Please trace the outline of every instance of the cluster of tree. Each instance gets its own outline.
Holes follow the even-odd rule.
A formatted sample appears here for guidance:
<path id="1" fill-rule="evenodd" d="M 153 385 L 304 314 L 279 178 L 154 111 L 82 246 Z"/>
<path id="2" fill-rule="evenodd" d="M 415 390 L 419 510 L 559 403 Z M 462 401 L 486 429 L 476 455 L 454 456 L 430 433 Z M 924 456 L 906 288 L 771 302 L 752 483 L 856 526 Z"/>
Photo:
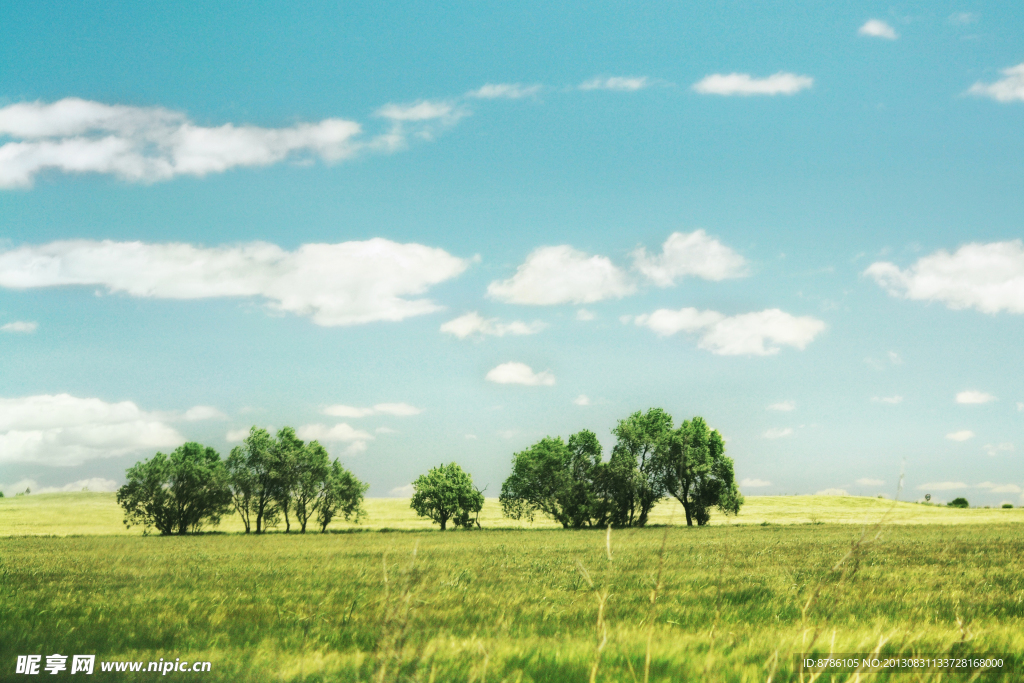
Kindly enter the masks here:
<path id="1" fill-rule="evenodd" d="M 705 525 L 714 507 L 727 514 L 737 514 L 744 500 L 734 480 L 733 461 L 725 455 L 724 441 L 718 431 L 710 429 L 702 417 L 695 417 L 674 429 L 672 416 L 660 408 L 652 408 L 645 413 L 637 412 L 620 421 L 612 431 L 617 440 L 608 461 L 603 461 L 601 445 L 593 432 L 586 430 L 570 436 L 567 444 L 559 437 L 548 437 L 513 456 L 512 473 L 503 483 L 499 499 L 504 515 L 516 519 L 533 519 L 537 512 L 547 515 L 567 528 L 602 526 L 644 526 L 654 505 L 667 496 L 675 497 L 683 506 L 688 525 Z"/>
<path id="2" fill-rule="evenodd" d="M 323 531 L 338 516 L 358 521 L 363 516 L 363 496 L 368 486 L 357 479 L 336 460 L 330 461 L 326 449 L 315 440 L 304 444 L 290 427 L 281 428 L 275 437 L 264 429 L 253 427 L 241 446 L 235 447 L 224 461 L 214 449 L 192 442 L 184 444 L 168 455 L 159 452 L 151 459 L 137 463 L 126 472 L 127 483 L 117 491 L 117 500 L 125 512 L 124 524 L 156 528 L 162 534 L 181 534 L 198 532 L 205 526 L 216 526 L 223 516 L 235 511 L 243 521 L 246 533 L 261 533 L 285 519 L 286 531 L 290 531 L 293 516 L 303 534 L 311 520 Z"/>

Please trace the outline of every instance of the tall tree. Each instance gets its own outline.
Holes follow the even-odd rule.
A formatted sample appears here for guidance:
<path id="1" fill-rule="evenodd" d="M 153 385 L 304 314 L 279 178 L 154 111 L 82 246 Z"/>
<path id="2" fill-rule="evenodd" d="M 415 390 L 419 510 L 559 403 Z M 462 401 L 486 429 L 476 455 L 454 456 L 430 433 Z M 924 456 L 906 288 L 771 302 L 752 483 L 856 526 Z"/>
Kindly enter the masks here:
<path id="1" fill-rule="evenodd" d="M 240 491 L 247 497 L 247 511 L 243 518 L 247 520 L 249 515 L 255 514 L 256 533 L 261 533 L 275 521 L 278 512 L 277 501 L 279 487 L 274 455 L 275 442 L 272 436 L 264 429 L 253 426 L 241 446 L 232 450 L 232 479 L 231 484 L 233 493 Z"/>
<path id="2" fill-rule="evenodd" d="M 413 482 L 414 492 L 410 505 L 420 517 L 428 517 L 440 525 L 441 531 L 445 530 L 449 521 L 458 526 L 470 528 L 473 523 L 471 515 L 480 511 L 484 501 L 483 495 L 474 487 L 471 476 L 454 463 L 433 468 L 426 474 L 419 477 Z"/>
<path id="3" fill-rule="evenodd" d="M 707 524 L 712 507 L 718 507 L 724 514 L 737 514 L 743 502 L 743 497 L 735 483 L 733 461 L 725 455 L 724 441 L 717 430 L 711 430 L 703 418 L 699 416 L 685 422 L 671 435 L 668 448 L 662 451 L 658 463 L 667 491 L 681 503 L 684 509 L 688 526 L 692 526 L 695 522 L 700 526 Z"/>
<path id="4" fill-rule="evenodd" d="M 311 441 L 302 448 L 298 455 L 295 480 L 291 501 L 301 532 L 305 534 L 308 521 L 316 512 L 318 498 L 323 495 L 331 472 L 327 450 L 318 441 Z"/>
<path id="5" fill-rule="evenodd" d="M 169 456 L 159 452 L 149 460 L 138 463 L 126 472 L 127 483 L 117 492 L 117 501 L 125 511 L 125 524 L 129 527 L 134 524 L 155 528 L 162 534 L 181 534 L 199 532 L 205 524 L 217 525 L 222 515 L 230 509 L 231 497 L 225 465 L 215 450 L 194 442 L 189 442 L 174 450 Z"/>
<path id="6" fill-rule="evenodd" d="M 294 429 L 286 426 L 279 430 L 276 438 L 271 447 L 270 454 L 274 493 L 274 499 L 278 509 L 283 513 L 286 524 L 286 533 L 290 533 L 290 518 L 289 514 L 299 475 L 300 461 L 303 456 L 304 442 L 297 437 Z"/>
<path id="7" fill-rule="evenodd" d="M 636 412 L 618 423 L 612 432 L 617 439 L 608 466 L 606 485 L 610 508 L 609 522 L 617 526 L 645 526 L 650 510 L 665 494 L 665 485 L 661 470 L 658 466 L 659 454 L 667 447 L 672 428 L 672 417 L 661 408 L 651 408 L 646 413 Z"/>
<path id="8" fill-rule="evenodd" d="M 232 449 L 226 462 L 229 489 L 232 497 L 232 505 L 243 521 L 246 534 L 251 533 L 251 522 L 255 511 L 254 492 L 256 488 L 256 478 L 249 466 L 245 449 L 239 445 Z"/>
<path id="9" fill-rule="evenodd" d="M 341 515 L 346 521 L 351 519 L 358 522 L 365 513 L 362 507 L 363 497 L 369 485 L 362 482 L 335 460 L 331 466 L 321 494 L 316 500 L 315 505 L 317 517 L 317 521 L 320 525 L 321 533 L 325 532 L 328 524 L 337 516 Z"/>

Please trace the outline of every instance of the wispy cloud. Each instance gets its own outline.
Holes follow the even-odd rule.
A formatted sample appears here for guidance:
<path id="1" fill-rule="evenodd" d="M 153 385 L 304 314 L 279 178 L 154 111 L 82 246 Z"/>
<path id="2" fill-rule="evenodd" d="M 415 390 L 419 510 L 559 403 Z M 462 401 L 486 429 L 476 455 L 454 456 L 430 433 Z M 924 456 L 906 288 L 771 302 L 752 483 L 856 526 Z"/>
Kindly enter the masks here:
<path id="1" fill-rule="evenodd" d="M 491 282 L 487 290 L 488 296 L 508 303 L 540 305 L 571 303 L 577 304 L 592 303 L 611 298 L 620 298 L 635 292 L 635 286 L 629 280 L 624 272 L 613 264 L 607 257 L 592 255 L 577 250 L 568 245 L 535 248 L 518 268 L 514 276 L 507 280 Z"/>
<path id="2" fill-rule="evenodd" d="M 815 495 L 828 496 L 849 496 L 849 493 L 845 489 L 837 488 L 827 488 L 822 490 L 816 491 Z"/>
<path id="3" fill-rule="evenodd" d="M 968 488 L 966 484 L 962 482 L 954 482 L 947 481 L 943 482 L 929 482 L 916 487 L 919 491 L 943 491 L 964 489 Z"/>
<path id="4" fill-rule="evenodd" d="M 994 395 L 975 390 L 967 390 L 957 393 L 955 401 L 959 404 L 984 404 L 998 400 Z"/>
<path id="5" fill-rule="evenodd" d="M 585 394 L 581 394 L 573 400 L 573 404 L 580 406 L 587 406 L 591 405 L 591 400 Z"/>
<path id="6" fill-rule="evenodd" d="M 411 416 L 421 414 L 423 409 L 404 403 L 380 403 L 370 407 L 356 407 L 339 404 L 328 406 L 322 410 L 323 414 L 335 417 L 354 418 L 361 418 L 376 415 L 403 416 Z"/>
<path id="7" fill-rule="evenodd" d="M 974 432 L 969 430 L 962 430 L 954 432 L 946 434 L 946 438 L 953 441 L 962 442 L 969 440 L 975 436 Z"/>
<path id="8" fill-rule="evenodd" d="M 857 33 L 862 36 L 881 38 L 891 40 L 895 40 L 900 36 L 891 25 L 884 21 L 876 19 L 870 19 L 858 29 Z"/>
<path id="9" fill-rule="evenodd" d="M 555 384 L 555 378 L 549 371 L 535 372 L 526 364 L 518 362 L 509 362 L 497 366 L 488 372 L 484 379 L 488 381 L 500 384 L 515 384 L 529 386 L 551 386 Z"/>
<path id="10" fill-rule="evenodd" d="M 1024 101 L 1024 63 L 1002 70 L 1003 78 L 994 82 L 989 83 L 977 82 L 970 87 L 967 92 L 971 94 L 990 98 L 999 102 L 1004 102 Z"/>
<path id="11" fill-rule="evenodd" d="M 471 312 L 442 324 L 440 328 L 441 332 L 451 334 L 460 339 L 464 339 L 471 336 L 494 336 L 501 337 L 507 335 L 519 336 L 536 334 L 547 326 L 539 320 L 529 323 L 518 321 L 513 321 L 509 323 L 501 323 L 497 318 L 485 319 L 476 312 Z"/>
<path id="12" fill-rule="evenodd" d="M 518 83 L 503 83 L 493 84 L 489 83 L 476 90 L 471 91 L 465 96 L 478 99 L 520 99 L 534 96 L 541 91 L 542 86 L 538 84 L 529 85 L 525 85 Z"/>
<path id="13" fill-rule="evenodd" d="M 780 411 L 787 412 L 795 410 L 795 402 L 791 401 L 784 401 L 776 403 L 767 406 L 767 410 Z"/>
<path id="14" fill-rule="evenodd" d="M 969 12 L 954 12 L 947 19 L 948 23 L 959 26 L 965 26 L 977 22 L 979 18 L 977 14 Z"/>
<path id="15" fill-rule="evenodd" d="M 769 481 L 756 478 L 744 478 L 740 483 L 740 487 L 748 489 L 753 488 L 762 488 L 769 487 L 773 484 Z"/>
<path id="16" fill-rule="evenodd" d="M 794 429 L 787 427 L 785 428 L 771 428 L 765 431 L 762 436 L 767 439 L 776 439 L 788 437 L 794 435 Z"/>
<path id="17" fill-rule="evenodd" d="M 425 298 L 414 298 L 432 286 L 461 274 L 470 263 L 439 249 L 413 243 L 401 244 L 377 238 L 365 241 L 330 244 L 306 244 L 291 252 L 264 242 L 210 248 L 183 244 L 73 240 L 17 248 L 0 253 L 0 287 L 15 289 L 80 285 L 102 286 L 110 292 L 140 297 L 172 299 L 198 299 L 220 297 L 263 297 L 272 310 L 310 316 L 317 325 L 340 326 L 382 321 L 395 321 L 440 310 L 440 306 Z"/>
<path id="18" fill-rule="evenodd" d="M 993 493 L 1021 493 L 1022 491 L 1020 486 L 1013 484 L 998 484 L 986 481 L 975 486 L 975 488 L 987 490 Z"/>
<path id="19" fill-rule="evenodd" d="M 0 326 L 0 332 L 29 334 L 35 332 L 39 325 L 35 322 L 21 321 L 14 321 Z"/>
<path id="20" fill-rule="evenodd" d="M 1003 453 L 1009 453 L 1014 451 L 1014 444 L 1010 442 L 1004 442 L 997 444 L 987 444 L 983 447 L 989 456 L 995 457 Z"/>
<path id="21" fill-rule="evenodd" d="M 892 295 L 908 299 L 938 301 L 955 310 L 970 308 L 993 314 L 1003 311 L 1014 313 L 1024 313 L 1024 243 L 1019 240 L 989 243 L 971 243 L 963 246 L 953 253 L 941 250 L 922 258 L 905 270 L 890 262 L 875 262 L 863 272 Z"/>
<path id="22" fill-rule="evenodd" d="M 888 397 L 872 397 L 872 401 L 886 404 L 895 405 L 902 403 L 904 399 L 902 395 L 896 395 Z"/>
<path id="23" fill-rule="evenodd" d="M 610 77 L 596 77 L 588 80 L 582 83 L 578 86 L 580 90 L 602 90 L 625 91 L 635 91 L 643 89 L 652 85 L 652 81 L 646 77 L 631 77 L 614 76 Z"/>
<path id="24" fill-rule="evenodd" d="M 691 89 L 702 94 L 712 94 L 725 96 L 780 95 L 793 95 L 805 89 L 811 88 L 813 84 L 813 77 L 784 72 L 779 72 L 764 78 L 757 78 L 745 73 L 715 74 L 709 75 L 693 85 Z"/>
<path id="25" fill-rule="evenodd" d="M 596 317 L 594 313 L 584 308 L 580 308 L 582 309 L 578 309 L 575 318 L 576 320 L 585 322 L 594 320 Z"/>
<path id="26" fill-rule="evenodd" d="M 759 312 L 728 316 L 715 311 L 700 311 L 694 308 L 684 308 L 679 310 L 662 309 L 636 317 L 634 323 L 651 329 L 661 336 L 668 336 L 681 332 L 696 333 L 700 335 L 698 347 L 719 355 L 773 355 L 779 352 L 783 345 L 802 350 L 827 327 L 824 322 L 809 316 L 797 317 L 775 308 Z"/>

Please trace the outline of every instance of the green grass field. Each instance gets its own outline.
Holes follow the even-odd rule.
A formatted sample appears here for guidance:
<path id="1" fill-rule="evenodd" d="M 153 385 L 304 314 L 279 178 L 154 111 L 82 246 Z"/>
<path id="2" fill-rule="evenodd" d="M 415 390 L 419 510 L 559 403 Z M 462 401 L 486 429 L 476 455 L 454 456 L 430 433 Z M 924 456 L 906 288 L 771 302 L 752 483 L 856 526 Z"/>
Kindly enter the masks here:
<path id="1" fill-rule="evenodd" d="M 675 681 L 798 681 L 793 655 L 798 652 L 912 654 L 963 652 L 1011 654 L 1022 667 L 1024 647 L 1024 518 L 1019 510 L 956 510 L 908 504 L 897 505 L 877 540 L 858 546 L 837 571 L 829 571 L 861 537 L 863 521 L 876 522 L 892 504 L 875 499 L 806 497 L 752 498 L 734 524 L 688 529 L 680 526 L 611 531 L 611 560 L 604 531 L 566 531 L 538 523 L 533 529 L 491 528 L 503 524 L 492 500 L 481 517 L 485 530 L 437 533 L 416 520 L 403 501 L 371 500 L 366 528 L 404 531 L 262 536 L 220 533 L 191 537 L 147 537 L 125 532 L 111 495 L 82 493 L 0 499 L 0 680 L 31 680 L 13 673 L 17 654 L 96 654 L 98 660 L 152 661 L 177 658 L 212 662 L 208 674 L 171 672 L 168 680 L 243 681 L 591 681 L 644 681 Z M 1024 680 L 1022 673 L 866 675 L 860 681 Z M 97 673 L 85 680 L 154 680 L 159 674 Z M 680 519 L 667 504 L 655 515 L 654 524 Z M 848 674 L 816 680 L 858 680 Z"/>

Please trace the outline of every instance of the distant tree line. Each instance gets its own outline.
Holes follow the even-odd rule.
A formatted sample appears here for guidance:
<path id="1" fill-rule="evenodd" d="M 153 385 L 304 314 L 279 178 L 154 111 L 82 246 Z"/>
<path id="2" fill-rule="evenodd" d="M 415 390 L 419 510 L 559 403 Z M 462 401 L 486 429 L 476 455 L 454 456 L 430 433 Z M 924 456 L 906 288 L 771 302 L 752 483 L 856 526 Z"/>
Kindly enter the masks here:
<path id="1" fill-rule="evenodd" d="M 127 483 L 117 491 L 117 501 L 125 511 L 125 526 L 141 525 L 146 529 L 153 528 L 163 535 L 194 533 L 218 524 L 223 516 L 237 512 L 247 532 L 261 533 L 285 520 L 285 532 L 291 532 L 293 518 L 302 534 L 311 522 L 323 532 L 331 521 L 338 517 L 358 521 L 363 515 L 362 500 L 368 486 L 356 478 L 335 459 L 332 463 L 325 448 L 315 440 L 305 444 L 291 427 L 283 427 L 274 437 L 265 429 L 253 427 L 241 446 L 233 448 L 228 458 L 223 461 L 215 450 L 194 442 L 185 443 L 168 455 L 159 452 L 148 460 L 137 463 L 126 472 Z"/>
<path id="2" fill-rule="evenodd" d="M 654 505 L 670 495 L 682 504 L 688 526 L 708 524 L 713 507 L 727 514 L 737 514 L 744 500 L 735 483 L 733 461 L 725 455 L 724 441 L 718 431 L 710 429 L 703 418 L 695 417 L 674 429 L 672 416 L 660 408 L 652 408 L 645 413 L 637 412 L 620 421 L 612 431 L 616 441 L 608 461 L 602 461 L 602 448 L 595 434 L 587 429 L 571 436 L 566 443 L 559 437 L 548 437 L 512 457 L 512 474 L 503 483 L 499 499 L 504 515 L 514 519 L 532 519 L 539 512 L 569 528 L 607 526 L 644 527 Z"/>

